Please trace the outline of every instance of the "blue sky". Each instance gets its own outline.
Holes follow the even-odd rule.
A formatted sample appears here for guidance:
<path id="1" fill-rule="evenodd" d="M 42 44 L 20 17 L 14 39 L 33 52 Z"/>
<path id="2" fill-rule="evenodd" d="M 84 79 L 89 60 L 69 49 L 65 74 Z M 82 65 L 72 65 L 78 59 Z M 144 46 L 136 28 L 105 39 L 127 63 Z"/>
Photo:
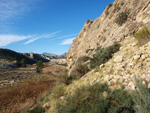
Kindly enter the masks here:
<path id="1" fill-rule="evenodd" d="M 88 19 L 93 20 L 94 20 L 101 15 L 107 5 L 114 2 L 114 0 L 0 0 L 0 48 L 5 48 L 24 53 L 27 52 L 41 53 L 46 52 L 57 54 L 61 54 L 68 51 L 72 41 L 78 34 L 82 28 L 84 24 Z"/>

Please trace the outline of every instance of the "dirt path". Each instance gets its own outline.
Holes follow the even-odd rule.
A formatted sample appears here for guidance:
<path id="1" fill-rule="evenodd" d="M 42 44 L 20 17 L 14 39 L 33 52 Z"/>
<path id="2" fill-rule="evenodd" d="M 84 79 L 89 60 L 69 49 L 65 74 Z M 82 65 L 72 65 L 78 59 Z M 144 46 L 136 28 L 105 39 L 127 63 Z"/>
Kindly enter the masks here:
<path id="1" fill-rule="evenodd" d="M 0 113 L 18 113 L 32 106 L 36 103 L 37 99 L 40 98 L 47 93 L 47 91 L 51 89 L 55 83 L 55 81 L 53 80 L 40 80 L 42 81 L 35 82 L 31 81 L 23 83 L 21 85 L 11 88 L 5 89 L 0 91 Z"/>

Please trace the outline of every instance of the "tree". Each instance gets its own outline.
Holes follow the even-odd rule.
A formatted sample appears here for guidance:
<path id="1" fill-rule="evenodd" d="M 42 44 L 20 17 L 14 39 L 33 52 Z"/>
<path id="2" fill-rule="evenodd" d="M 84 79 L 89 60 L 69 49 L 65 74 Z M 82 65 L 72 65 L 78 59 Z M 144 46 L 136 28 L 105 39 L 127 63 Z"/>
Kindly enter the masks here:
<path id="1" fill-rule="evenodd" d="M 42 71 L 43 65 L 43 61 L 39 60 L 36 65 L 37 65 L 36 71 L 39 73 Z"/>
<path id="2" fill-rule="evenodd" d="M 20 62 L 20 63 L 22 67 L 26 67 L 26 63 L 25 59 L 22 59 Z"/>

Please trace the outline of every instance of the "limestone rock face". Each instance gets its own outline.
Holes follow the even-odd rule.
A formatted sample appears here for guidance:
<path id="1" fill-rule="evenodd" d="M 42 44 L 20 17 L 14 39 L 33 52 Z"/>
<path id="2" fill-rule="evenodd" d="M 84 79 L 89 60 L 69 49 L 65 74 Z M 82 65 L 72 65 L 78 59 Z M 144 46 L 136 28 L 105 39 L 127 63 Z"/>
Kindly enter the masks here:
<path id="1" fill-rule="evenodd" d="M 99 46 L 106 47 L 114 43 L 114 42 L 118 42 L 122 41 L 125 37 L 133 35 L 133 34 L 137 29 L 139 27 L 142 25 L 146 25 L 150 24 L 150 20 L 149 22 L 150 16 L 150 0 L 115 0 L 115 1 L 111 7 L 107 6 L 105 9 L 105 10 L 101 16 L 94 21 L 92 21 L 88 20 L 85 24 L 83 28 L 79 34 L 73 42 L 67 55 L 67 59 L 68 69 L 72 69 L 77 59 L 81 56 L 88 55 L 86 56 L 90 56 L 94 53 L 92 51 L 86 52 L 86 50 L 96 48 Z M 124 11 L 128 12 L 128 17 L 127 21 L 120 26 L 121 25 L 116 24 L 116 19 L 121 12 L 126 12 Z"/>

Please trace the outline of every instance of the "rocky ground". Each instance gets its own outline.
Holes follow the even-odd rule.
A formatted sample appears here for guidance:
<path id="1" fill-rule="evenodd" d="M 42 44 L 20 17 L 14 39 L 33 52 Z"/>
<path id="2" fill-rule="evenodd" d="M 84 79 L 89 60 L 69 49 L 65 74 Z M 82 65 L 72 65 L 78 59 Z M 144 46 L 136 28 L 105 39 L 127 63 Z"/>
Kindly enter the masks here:
<path id="1" fill-rule="evenodd" d="M 107 63 L 103 64 L 98 68 L 93 70 L 85 75 L 81 80 L 75 82 L 71 85 L 68 87 L 68 91 L 71 91 L 78 87 L 80 87 L 83 85 L 92 85 L 96 83 L 104 83 L 104 82 L 108 83 L 109 87 L 114 88 L 119 88 L 123 85 L 124 85 L 126 90 L 133 90 L 136 88 L 136 84 L 135 80 L 136 78 L 141 79 L 143 80 L 143 84 L 144 84 L 147 82 L 145 81 L 150 82 L 150 42 L 149 42 L 142 46 L 139 46 L 136 40 L 137 39 L 135 39 L 131 37 L 127 37 L 124 41 L 121 42 L 121 46 L 122 45 L 119 52 L 115 53 L 112 59 L 110 59 Z M 150 88 L 150 83 L 148 85 Z"/>
<path id="2" fill-rule="evenodd" d="M 14 85 L 18 83 L 18 82 L 22 82 L 26 80 L 28 80 L 35 76 L 36 74 L 36 67 L 32 66 L 27 66 L 29 67 L 22 68 L 18 68 L 4 69 L 0 69 L 0 89 L 13 86 Z"/>

